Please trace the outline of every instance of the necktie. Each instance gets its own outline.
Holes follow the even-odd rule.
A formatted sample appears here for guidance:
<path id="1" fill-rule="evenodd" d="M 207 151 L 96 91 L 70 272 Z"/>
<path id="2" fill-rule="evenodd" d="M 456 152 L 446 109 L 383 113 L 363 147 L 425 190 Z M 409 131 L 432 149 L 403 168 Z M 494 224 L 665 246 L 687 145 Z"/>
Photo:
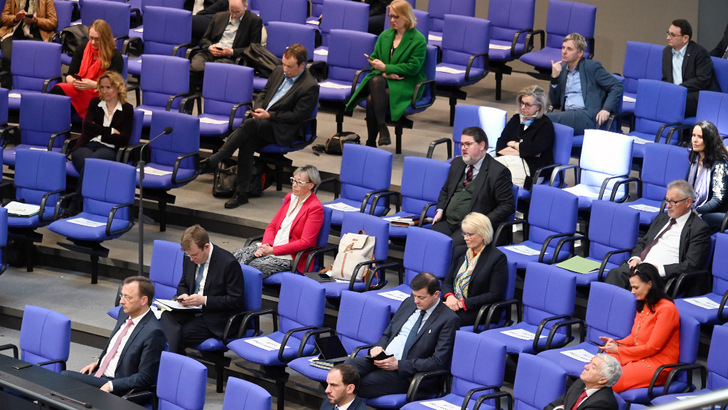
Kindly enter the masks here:
<path id="1" fill-rule="evenodd" d="M 645 258 L 649 252 L 657 243 L 660 239 L 676 222 L 675 218 L 670 218 L 667 228 L 662 231 L 641 253 L 639 258 L 644 262 Z"/>
<path id="2" fill-rule="evenodd" d="M 204 271 L 204 267 L 205 263 L 199 265 L 198 272 L 196 276 L 195 285 L 195 293 L 199 293 L 200 287 L 202 280 Z"/>
<path id="3" fill-rule="evenodd" d="M 424 309 L 419 311 L 420 314 L 410 332 L 405 342 L 402 355 L 402 359 L 406 359 L 409 350 L 414 343 L 426 312 Z"/>
<path id="4" fill-rule="evenodd" d="M 576 410 L 581 403 L 586 399 L 587 395 L 586 390 L 581 393 L 581 394 L 577 399 L 573 407 L 572 406 L 572 410 Z"/>
<path id="5" fill-rule="evenodd" d="M 463 182 L 463 185 L 466 186 L 472 181 L 473 177 L 473 167 L 472 165 L 468 165 L 466 172 L 465 178 Z"/>
<path id="6" fill-rule="evenodd" d="M 126 325 L 112 347 L 112 348 L 107 351 L 103 361 L 97 372 L 93 375 L 98 378 L 102 376 L 108 367 L 111 360 L 116 354 L 122 340 L 126 334 L 133 323 L 131 319 L 128 319 Z"/>

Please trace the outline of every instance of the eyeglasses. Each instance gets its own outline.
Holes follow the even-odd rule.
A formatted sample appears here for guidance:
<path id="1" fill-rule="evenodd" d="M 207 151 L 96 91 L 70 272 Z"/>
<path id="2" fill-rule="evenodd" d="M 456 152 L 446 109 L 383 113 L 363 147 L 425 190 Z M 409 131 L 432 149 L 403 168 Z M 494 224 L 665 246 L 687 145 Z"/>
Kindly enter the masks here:
<path id="1" fill-rule="evenodd" d="M 474 233 L 463 232 L 462 235 L 465 238 L 471 237 L 475 235 L 476 235 L 478 234 Z"/>
<path id="2" fill-rule="evenodd" d="M 120 300 L 126 300 L 127 302 L 133 300 L 134 298 L 134 296 L 126 295 L 120 293 L 119 296 Z"/>
<path id="3" fill-rule="evenodd" d="M 689 199 L 691 199 L 686 197 L 680 200 L 674 201 L 676 200 L 669 200 L 666 198 L 664 198 L 664 202 L 665 201 L 667 205 L 675 206 L 680 203 Z"/>
<path id="4" fill-rule="evenodd" d="M 524 108 L 531 109 L 529 108 L 539 105 L 537 104 L 532 104 L 521 101 L 519 104 L 522 107 L 526 107 Z"/>
<path id="5" fill-rule="evenodd" d="M 293 177 L 290 177 L 290 180 L 291 184 L 295 184 L 299 186 L 302 186 L 311 182 L 307 181 L 302 181 L 298 180 Z"/>
<path id="6" fill-rule="evenodd" d="M 475 142 L 461 142 L 461 147 L 465 149 L 468 149 L 470 147 L 474 145 L 475 145 L 479 144 Z"/>
<path id="7" fill-rule="evenodd" d="M 673 38 L 682 37 L 682 35 L 680 34 L 671 33 L 668 31 L 666 31 L 666 35 Z"/>

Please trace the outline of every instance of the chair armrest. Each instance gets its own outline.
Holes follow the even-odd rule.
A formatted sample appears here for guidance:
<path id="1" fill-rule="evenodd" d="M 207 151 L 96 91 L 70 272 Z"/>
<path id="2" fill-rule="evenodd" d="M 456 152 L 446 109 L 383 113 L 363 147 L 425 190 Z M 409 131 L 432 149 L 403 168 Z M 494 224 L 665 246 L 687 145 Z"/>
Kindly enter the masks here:
<path id="1" fill-rule="evenodd" d="M 136 98 L 135 103 L 137 107 L 141 102 L 141 91 L 139 85 L 140 84 L 129 84 L 127 87 L 127 93 L 134 91 L 135 96 Z"/>
<path id="2" fill-rule="evenodd" d="M 540 39 L 540 49 L 543 49 L 545 46 L 545 32 L 546 31 L 538 29 L 540 30 L 534 30 L 528 35 L 527 36 L 527 42 L 529 51 L 533 50 L 534 46 L 533 41 L 535 37 L 539 37 Z"/>
<path id="3" fill-rule="evenodd" d="M 9 126 L 3 129 L 0 135 L 0 141 L 3 148 L 7 146 L 11 135 L 12 135 L 13 142 L 16 146 L 20 135 L 21 129 L 16 125 L 12 125 L 14 126 Z"/>
<path id="4" fill-rule="evenodd" d="M 376 273 L 380 273 L 380 268 L 375 265 L 380 264 L 384 264 L 385 260 L 374 259 L 369 261 L 362 262 L 356 265 L 350 279 L 349 284 L 349 290 L 354 292 L 354 285 L 356 284 L 360 269 L 366 266 L 370 266 L 370 274 L 368 278 L 366 278 L 366 283 L 364 291 L 367 291 L 373 289 L 379 289 L 382 285 L 381 283 L 373 288 L 371 288 L 371 282 Z"/>
<path id="5" fill-rule="evenodd" d="M 352 85 L 350 93 L 350 95 L 353 95 L 359 83 L 361 75 L 364 73 L 368 73 L 372 70 L 371 66 L 370 68 L 367 68 L 356 71 L 352 81 Z"/>
<path id="6" fill-rule="evenodd" d="M 513 307 L 515 307 L 517 311 L 517 321 L 520 322 L 523 320 L 523 305 L 521 301 L 517 299 L 513 299 L 505 301 L 497 302 L 490 305 L 488 310 L 484 324 L 484 330 L 488 330 L 488 329 L 495 319 L 496 313 L 509 307 L 510 307 L 512 312 Z"/>
<path id="7" fill-rule="evenodd" d="M 192 43 L 182 43 L 175 46 L 172 51 L 171 56 L 177 56 L 177 54 L 181 48 L 188 48 L 192 46 Z"/>
<path id="8" fill-rule="evenodd" d="M 540 351 L 558 347 L 562 347 L 570 341 L 571 337 L 571 328 L 569 327 L 566 328 L 567 332 L 567 337 L 563 344 L 556 346 L 552 346 L 553 339 L 556 333 L 553 327 L 550 329 L 549 334 L 547 338 L 546 345 L 543 349 L 539 347 L 538 342 L 545 326 L 548 322 L 567 320 L 571 319 L 571 316 L 567 315 L 558 315 L 556 316 L 548 317 L 541 320 L 538 327 L 534 338 L 533 345 L 534 352 L 538 352 Z"/>
<path id="9" fill-rule="evenodd" d="M 183 184 L 191 181 L 195 179 L 199 174 L 199 152 L 192 152 L 179 156 L 176 161 L 173 169 L 172 180 L 172 184 Z M 194 164 L 195 162 L 195 170 L 192 176 L 184 179 L 177 179 L 177 177 L 181 163 L 184 159 L 195 156 Z"/>
<path id="10" fill-rule="evenodd" d="M 246 101 L 234 105 L 231 110 L 228 126 L 228 132 L 232 132 L 233 131 L 234 121 L 237 115 L 237 113 L 240 108 L 240 107 L 247 106 L 249 110 L 252 110 L 252 101 Z"/>
<path id="11" fill-rule="evenodd" d="M 132 208 L 133 203 L 127 203 L 114 206 L 111 210 L 107 221 L 106 230 L 106 236 L 118 235 L 128 231 L 133 227 L 133 213 L 129 211 L 129 221 L 127 226 L 117 231 L 111 232 L 111 226 L 117 211 L 124 208 Z"/>
<path id="12" fill-rule="evenodd" d="M 444 137 L 433 141 L 430 144 L 426 156 L 426 157 L 431 159 L 433 155 L 435 147 L 443 143 L 447 144 L 446 145 L 447 153 L 447 158 L 451 160 L 453 153 L 453 142 L 451 137 Z"/>
<path id="13" fill-rule="evenodd" d="M 612 194 L 610 198 L 610 201 L 614 202 L 614 198 L 616 194 L 615 192 L 623 185 L 628 184 L 634 182 L 636 186 L 637 190 L 637 198 L 642 198 L 642 182 L 640 178 L 634 177 L 627 177 L 629 178 L 624 178 L 618 181 L 616 181 L 612 189 Z"/>
<path id="14" fill-rule="evenodd" d="M 489 390 L 493 390 L 495 393 L 500 392 L 500 387 L 495 385 L 488 385 L 490 386 L 485 386 L 474 388 L 469 390 L 464 398 L 461 410 L 467 410 L 468 406 L 473 394 L 483 391 Z"/>
<path id="15" fill-rule="evenodd" d="M 665 289 L 666 293 L 674 299 L 678 296 L 681 290 L 686 279 L 694 279 L 703 276 L 709 279 L 712 275 L 709 271 L 705 270 L 697 270 L 699 271 L 685 272 L 681 273 L 674 281 L 671 288 L 667 283 Z"/>
<path id="16" fill-rule="evenodd" d="M 230 336 L 237 334 L 242 334 L 246 330 L 240 328 L 240 324 L 242 323 L 246 316 L 250 312 L 246 311 L 242 311 L 233 315 L 229 317 L 224 330 L 222 339 L 224 344 L 226 345 L 233 340 Z M 252 325 L 256 335 L 260 334 L 260 327 L 258 321 L 253 321 Z"/>
<path id="17" fill-rule="evenodd" d="M 134 28 L 138 27 L 142 24 L 142 20 L 141 11 L 139 8 L 131 8 L 130 11 L 130 15 L 132 22 L 133 20 Z"/>
<path id="18" fill-rule="evenodd" d="M 402 285 L 404 281 L 403 270 L 401 263 L 395 262 L 392 262 L 388 263 L 383 263 L 378 266 L 378 268 L 382 271 L 386 270 L 387 269 L 396 269 L 398 273 L 398 281 L 399 285 Z"/>
<path id="19" fill-rule="evenodd" d="M 326 247 L 317 249 L 310 252 L 307 258 L 306 266 L 308 270 L 308 268 L 311 264 L 314 258 L 322 256 L 329 253 L 335 254 L 338 250 L 338 246 L 328 246 Z"/>
<path id="20" fill-rule="evenodd" d="M 314 194 L 318 194 L 319 189 L 324 185 L 333 184 L 334 186 L 334 199 L 337 199 L 340 195 L 340 186 L 341 184 L 338 178 L 329 178 L 322 180 L 320 184 L 314 188 Z"/>
<path id="21" fill-rule="evenodd" d="M 552 259 L 552 264 L 556 262 L 556 257 L 560 252 L 564 244 L 569 243 L 572 245 L 570 250 L 569 257 L 572 257 L 574 254 L 574 243 L 578 240 L 585 240 L 588 244 L 588 239 L 585 235 L 577 234 L 578 235 L 573 235 L 565 237 L 559 240 L 555 249 L 554 255 Z M 587 249 L 589 248 L 584 248 Z"/>
<path id="22" fill-rule="evenodd" d="M 700 370 L 701 385 L 706 386 L 707 370 L 705 366 L 699 364 L 681 363 L 676 364 L 672 364 L 660 366 L 653 375 L 651 382 L 648 388 L 648 397 L 651 400 L 660 395 L 664 395 L 669 394 L 669 388 L 679 373 L 685 373 L 688 379 L 688 386 L 692 385 L 693 376 L 694 370 Z M 657 378 L 661 372 L 667 368 L 671 368 L 663 388 L 662 393 L 656 394 L 654 389 L 660 387 L 655 385 Z"/>
<path id="23" fill-rule="evenodd" d="M 528 43 L 529 35 L 534 31 L 531 29 L 524 30 L 520 30 L 514 33 L 514 35 L 511 46 L 511 58 L 516 59 L 525 53 L 529 51 L 527 41 Z M 516 47 L 520 38 L 523 34 L 526 34 L 524 41 L 524 49 L 520 52 L 516 52 Z"/>
<path id="24" fill-rule="evenodd" d="M 338 336 L 337 330 L 327 327 L 323 327 L 321 328 L 317 328 L 306 332 L 302 339 L 302 343 L 297 354 L 299 357 L 303 356 L 303 348 L 311 337 L 320 335 L 325 334 L 332 336 Z"/>
<path id="25" fill-rule="evenodd" d="M 12 350 L 14 359 L 18 359 L 19 357 L 19 351 L 18 347 L 12 344 L 6 344 L 0 346 L 0 351 Z"/>
<path id="26" fill-rule="evenodd" d="M 68 203 L 70 200 L 78 196 L 80 196 L 80 192 L 74 192 L 64 195 L 62 195 L 57 202 L 56 205 L 54 213 L 54 219 L 58 219 L 59 215 L 60 215 L 61 211 L 65 209 L 65 205 L 64 204 Z"/>
<path id="27" fill-rule="evenodd" d="M 396 202 L 394 202 L 395 206 L 396 212 L 400 212 L 401 202 L 401 196 L 400 192 L 392 191 L 385 191 L 377 193 L 372 197 L 372 203 L 369 214 L 374 215 L 374 210 L 379 201 L 380 198 L 387 197 L 387 198 L 392 197 L 396 197 Z M 387 201 L 389 206 L 389 198 Z"/>
<path id="28" fill-rule="evenodd" d="M 549 185 L 554 187 L 556 175 L 560 174 L 570 169 L 574 169 L 574 174 L 575 184 L 580 184 L 580 173 L 581 169 L 579 165 L 573 164 L 567 164 L 565 165 L 557 166 L 552 173 Z M 561 177 L 561 181 L 566 181 L 565 174 Z"/>
<path id="29" fill-rule="evenodd" d="M 37 366 L 42 367 L 47 366 L 53 364 L 60 364 L 61 366 L 61 370 L 64 371 L 66 370 L 66 361 L 64 360 L 51 360 L 49 361 L 41 362 L 34 364 Z"/>
<path id="30" fill-rule="evenodd" d="M 617 250 L 609 251 L 604 257 L 598 272 L 598 280 L 604 283 L 606 266 L 609 260 L 613 256 L 621 253 L 625 253 L 630 256 L 632 249 L 619 249 Z"/>
<path id="31" fill-rule="evenodd" d="M 351 358 L 355 358 L 361 350 L 366 349 L 370 349 L 378 345 L 374 344 L 368 344 L 370 345 L 365 345 L 357 346 L 352 352 L 349 356 Z"/>
<path id="32" fill-rule="evenodd" d="M 170 96 L 167 102 L 165 109 L 166 111 L 170 111 L 173 103 L 175 99 L 180 98 L 181 98 L 191 95 L 188 93 L 180 93 L 182 94 L 178 94 Z M 182 103 L 180 106 L 182 107 Z"/>
<path id="33" fill-rule="evenodd" d="M 417 399 L 421 384 L 424 380 L 436 378 L 440 378 L 442 382 L 441 386 L 438 392 L 435 393 L 437 397 L 441 397 L 449 391 L 450 370 L 433 370 L 435 371 L 420 372 L 415 375 L 409 386 L 406 398 L 406 402 L 411 402 Z M 428 395 L 433 392 L 427 391 Z"/>
<path id="34" fill-rule="evenodd" d="M 557 238 L 561 238 L 573 236 L 572 234 L 566 233 L 562 233 L 558 234 L 554 234 L 547 237 L 544 242 L 539 256 L 539 263 L 544 263 L 551 264 L 555 263 L 558 254 L 560 250 L 561 241 L 558 242 L 552 257 L 551 262 L 544 262 L 544 258 L 549 245 L 552 240 Z"/>
<path id="35" fill-rule="evenodd" d="M 153 410 L 157 410 L 157 407 L 156 384 L 151 386 L 146 387 L 134 388 L 130 390 L 121 397 L 126 400 L 136 403 L 143 403 L 151 400 Z"/>
<path id="36" fill-rule="evenodd" d="M 122 48 L 121 53 L 124 54 L 129 55 L 129 51 L 130 47 L 135 47 L 133 48 L 143 55 L 143 43 L 141 37 L 131 37 L 124 40 L 122 44 Z"/>
<path id="37" fill-rule="evenodd" d="M 203 113 L 203 109 L 201 101 L 202 100 L 202 96 L 198 94 L 194 94 L 183 98 L 181 101 L 179 111 L 181 114 L 186 112 L 191 113 L 194 109 L 194 105 L 196 101 L 198 106 L 198 111 L 201 115 Z M 188 110 L 188 103 L 191 106 Z"/>
<path id="38" fill-rule="evenodd" d="M 728 313 L 725 312 L 725 307 L 728 300 L 728 292 L 727 290 L 724 294 L 719 307 L 718 312 L 718 318 L 721 323 L 725 323 L 728 319 Z"/>
<path id="39" fill-rule="evenodd" d="M 247 312 L 244 316 L 241 323 L 240 328 L 238 332 L 237 339 L 240 339 L 243 335 L 244 330 L 249 326 L 251 320 L 258 320 L 261 316 L 269 314 L 272 316 L 273 332 L 278 331 L 278 314 L 276 310 L 272 309 L 262 309 L 262 310 Z"/>
<path id="40" fill-rule="evenodd" d="M 571 336 L 571 326 L 576 325 L 579 331 L 579 343 L 583 343 L 586 339 L 586 326 L 585 322 L 581 319 L 575 318 L 570 319 L 561 321 L 553 325 L 551 332 L 556 332 L 560 328 L 566 326 L 569 331 L 568 335 Z"/>
<path id="41" fill-rule="evenodd" d="M 677 122 L 673 123 L 664 124 L 658 128 L 658 130 L 656 134 L 654 142 L 659 144 L 663 131 L 666 129 L 664 128 L 680 126 L 683 124 Z M 666 139 L 666 143 L 669 144 L 669 140 Z"/>
<path id="42" fill-rule="evenodd" d="M 42 93 L 47 93 L 50 86 L 52 82 L 54 86 L 55 84 L 62 81 L 62 77 L 60 76 L 55 76 L 57 77 L 46 78 L 44 82 L 42 88 Z"/>
<path id="43" fill-rule="evenodd" d="M 507 402 L 506 410 L 513 410 L 513 398 L 511 394 L 507 392 L 501 391 L 485 395 L 479 397 L 474 406 L 473 410 L 479 410 L 483 402 L 490 399 L 496 399 L 496 409 L 501 409 L 500 400 L 502 398 L 506 398 Z"/>
<path id="44" fill-rule="evenodd" d="M 369 202 L 370 198 L 374 195 L 384 193 L 389 191 L 382 189 L 384 190 L 379 190 L 368 192 L 364 197 L 360 208 L 360 212 L 364 214 L 366 206 Z M 386 203 L 387 208 L 383 215 L 386 215 L 389 211 L 389 204 L 387 200 L 387 205 Z M 374 212 L 372 208 L 371 214 L 374 215 Z"/>
<path id="45" fill-rule="evenodd" d="M 285 334 L 278 352 L 278 358 L 281 363 L 286 363 L 294 358 L 301 357 L 303 350 L 305 346 L 305 342 L 302 341 L 299 346 L 298 352 L 301 352 L 301 354 L 297 354 L 289 359 L 283 358 L 283 353 L 288 341 L 293 334 L 309 330 L 314 330 L 318 328 L 314 326 L 305 326 L 307 327 L 294 328 L 285 333 Z"/>
<path id="46" fill-rule="evenodd" d="M 502 223 L 497 227 L 492 243 L 500 243 L 500 237 L 503 230 L 507 227 L 511 227 L 515 225 L 524 225 L 524 233 L 523 238 L 525 241 L 528 237 L 527 233 L 528 225 L 528 221 L 521 219 L 515 219 L 511 221 L 506 221 Z"/>
<path id="47" fill-rule="evenodd" d="M 435 80 L 427 80 L 416 84 L 412 98 L 411 105 L 412 109 L 423 109 L 429 107 L 434 104 L 436 96 L 436 84 Z M 418 98 L 419 93 L 421 88 L 428 85 L 431 87 L 430 99 L 426 102 L 420 105 L 417 104 Z"/>
<path id="48" fill-rule="evenodd" d="M 244 244 L 244 247 L 246 247 L 250 245 L 254 242 L 257 241 L 262 240 L 263 236 L 264 235 L 257 235 L 259 236 L 255 236 L 248 238 Z"/>
<path id="49" fill-rule="evenodd" d="M 39 214 L 38 214 L 40 223 L 41 222 L 56 220 L 55 215 L 49 219 L 44 218 L 46 204 L 49 197 L 52 195 L 64 194 L 65 190 L 61 189 L 62 190 L 57 190 L 45 193 L 42 198 L 40 204 Z M 57 200 L 56 204 L 59 202 Z M 54 205 L 54 209 L 55 207 L 57 205 Z"/>
<path id="50" fill-rule="evenodd" d="M 538 180 L 541 176 L 546 171 L 550 169 L 554 169 L 558 167 L 564 165 L 562 164 L 551 164 L 553 165 L 549 165 L 541 167 L 537 169 L 532 177 L 533 183 L 536 184 Z M 564 184 L 564 181 L 561 181 L 562 185 Z M 557 187 L 560 188 L 562 187 Z"/>
<path id="51" fill-rule="evenodd" d="M 71 132 L 69 128 L 69 130 L 65 130 L 61 132 L 53 134 L 50 136 L 49 141 L 47 148 L 48 151 L 51 151 L 54 145 L 55 141 L 56 138 L 62 135 L 66 135 L 68 139 L 71 135 Z"/>
<path id="52" fill-rule="evenodd" d="M 489 56 L 487 51 L 483 53 L 478 53 L 470 56 L 466 66 L 465 81 L 478 81 L 481 79 L 486 77 L 489 72 Z M 475 77 L 471 77 L 470 73 L 472 65 L 476 58 L 481 58 L 479 57 L 483 57 L 484 61 L 483 71 L 482 75 Z"/>
<path id="53" fill-rule="evenodd" d="M 599 194 L 598 199 L 602 201 L 605 192 L 608 186 L 611 181 L 617 179 L 622 180 L 620 179 L 628 178 L 628 175 L 619 175 L 617 176 L 608 177 L 603 180 L 601 185 Z M 616 190 L 612 189 L 612 192 L 610 196 L 610 201 L 616 202 L 615 194 Z M 618 202 L 623 202 L 627 199 L 629 194 L 627 192 L 625 197 L 620 199 Z"/>
<path id="54" fill-rule="evenodd" d="M 677 131 L 681 131 L 687 129 L 689 129 L 693 127 L 692 125 L 682 124 L 669 128 L 668 134 L 666 138 L 666 144 L 670 144 L 673 134 Z M 685 141 L 682 141 L 682 134 L 678 134 L 677 146 L 678 145 L 679 146 Z"/>
<path id="55" fill-rule="evenodd" d="M 421 211 L 419 220 L 417 224 L 418 227 L 422 227 L 424 225 L 425 221 L 427 218 L 427 214 L 430 208 L 437 205 L 436 203 L 428 203 L 423 206 L 423 207 L 422 211 Z"/>
<path id="56" fill-rule="evenodd" d="M 62 149 L 62 153 L 68 157 L 70 155 L 71 151 L 71 143 L 76 141 L 80 139 L 80 135 L 79 135 L 71 137 L 65 140 Z M 118 162 L 118 157 L 117 160 Z"/>
<path id="57" fill-rule="evenodd" d="M 190 60 L 196 54 L 203 51 L 200 47 L 199 45 L 195 45 L 195 46 L 187 48 L 184 58 Z"/>

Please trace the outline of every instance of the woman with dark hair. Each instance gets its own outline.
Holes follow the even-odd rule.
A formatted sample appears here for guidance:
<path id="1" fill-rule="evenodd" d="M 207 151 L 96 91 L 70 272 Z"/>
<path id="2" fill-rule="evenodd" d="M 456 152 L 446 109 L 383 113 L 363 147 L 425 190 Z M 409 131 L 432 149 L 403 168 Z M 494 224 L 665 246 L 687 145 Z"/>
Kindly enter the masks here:
<path id="1" fill-rule="evenodd" d="M 695 210 L 708 225 L 713 233 L 718 231 L 728 209 L 728 199 L 725 192 L 728 188 L 728 153 L 718 130 L 714 124 L 708 121 L 701 121 L 693 127 L 692 138 L 692 148 L 690 152 L 690 168 L 686 179 L 693 186 L 696 196 L 694 202 Z"/>
<path id="2" fill-rule="evenodd" d="M 662 365 L 677 363 L 679 358 L 680 322 L 679 312 L 670 298 L 664 291 L 664 285 L 656 267 L 646 262 L 636 266 L 630 278 L 631 291 L 637 301 L 637 311 L 631 333 L 623 339 L 616 341 L 612 338 L 601 336 L 600 338 L 605 344 L 600 349 L 616 358 L 622 365 L 623 375 L 613 387 L 614 391 L 618 393 L 626 390 L 649 386 L 656 369 Z M 667 369 L 658 376 L 657 385 L 663 385 L 668 375 Z"/>

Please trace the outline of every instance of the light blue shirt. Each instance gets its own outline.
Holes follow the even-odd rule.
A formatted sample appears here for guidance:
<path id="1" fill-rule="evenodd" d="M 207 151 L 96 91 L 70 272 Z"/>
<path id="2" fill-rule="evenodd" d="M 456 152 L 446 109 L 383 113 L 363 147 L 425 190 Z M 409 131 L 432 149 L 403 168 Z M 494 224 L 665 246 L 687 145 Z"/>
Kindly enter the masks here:
<path id="1" fill-rule="evenodd" d="M 240 18 L 232 22 L 232 18 L 227 24 L 222 36 L 220 40 L 217 45 L 222 48 L 232 48 L 233 43 L 238 29 L 240 25 Z"/>
<path id="2" fill-rule="evenodd" d="M 385 350 L 389 354 L 393 354 L 398 361 L 402 359 L 403 350 L 407 339 L 416 321 L 420 314 L 420 310 L 416 308 L 412 314 L 404 324 L 397 335 L 388 345 Z M 434 310 L 440 302 L 439 299 L 433 306 L 427 309 L 420 326 L 420 330 L 422 328 Z M 418 332 L 419 328 L 414 331 Z"/>
<path id="3" fill-rule="evenodd" d="M 300 76 L 303 72 L 296 77 L 292 78 L 285 77 L 284 80 L 279 87 L 273 97 L 270 101 L 266 108 L 266 112 L 278 101 L 285 96 L 292 87 L 295 82 Z"/>
<path id="4" fill-rule="evenodd" d="M 567 71 L 565 91 L 565 110 L 577 110 L 584 109 L 585 105 L 582 92 L 579 72 L 575 67 L 573 70 L 569 70 L 567 65 Z"/>
<path id="5" fill-rule="evenodd" d="M 686 45 L 681 50 L 677 51 L 672 48 L 672 61 L 673 83 L 677 85 L 681 85 L 683 81 L 682 72 L 682 68 L 684 57 L 686 50 Z"/>

